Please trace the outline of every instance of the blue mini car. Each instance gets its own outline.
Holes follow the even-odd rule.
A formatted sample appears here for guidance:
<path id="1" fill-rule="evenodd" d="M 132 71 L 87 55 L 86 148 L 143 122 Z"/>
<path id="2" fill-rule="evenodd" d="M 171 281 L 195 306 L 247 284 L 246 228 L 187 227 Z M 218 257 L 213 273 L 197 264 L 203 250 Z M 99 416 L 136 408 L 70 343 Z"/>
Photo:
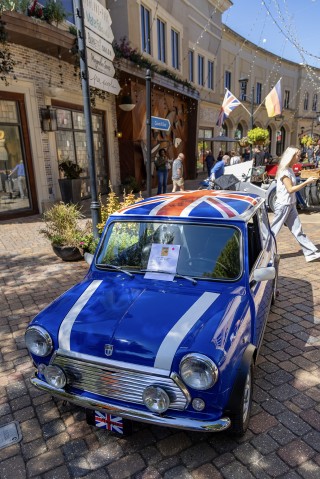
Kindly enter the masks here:
<path id="1" fill-rule="evenodd" d="M 252 398 L 253 370 L 262 341 L 270 307 L 276 296 L 278 263 L 275 238 L 271 232 L 264 200 L 257 195 L 230 191 L 216 191 L 202 190 L 159 195 L 138 202 L 110 216 L 86 277 L 37 315 L 27 328 L 25 339 L 36 369 L 33 385 L 57 397 L 93 411 L 97 426 L 115 430 L 121 429 L 121 418 L 188 430 L 212 432 L 227 430 L 241 436 L 248 427 Z"/>

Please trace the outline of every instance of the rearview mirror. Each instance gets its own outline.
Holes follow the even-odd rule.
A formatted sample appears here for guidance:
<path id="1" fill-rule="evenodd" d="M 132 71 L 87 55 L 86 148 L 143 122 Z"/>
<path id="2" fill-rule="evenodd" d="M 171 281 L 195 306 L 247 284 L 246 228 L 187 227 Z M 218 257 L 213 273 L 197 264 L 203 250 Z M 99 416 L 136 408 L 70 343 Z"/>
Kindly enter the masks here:
<path id="1" fill-rule="evenodd" d="M 87 264 L 90 266 L 93 260 L 94 255 L 90 253 L 86 252 L 85 254 L 84 252 L 84 258 Z"/>
<path id="2" fill-rule="evenodd" d="M 276 271 L 275 267 L 272 266 L 268 267 L 256 268 L 253 274 L 253 279 L 257 282 L 265 281 L 274 279 L 276 276 Z"/>

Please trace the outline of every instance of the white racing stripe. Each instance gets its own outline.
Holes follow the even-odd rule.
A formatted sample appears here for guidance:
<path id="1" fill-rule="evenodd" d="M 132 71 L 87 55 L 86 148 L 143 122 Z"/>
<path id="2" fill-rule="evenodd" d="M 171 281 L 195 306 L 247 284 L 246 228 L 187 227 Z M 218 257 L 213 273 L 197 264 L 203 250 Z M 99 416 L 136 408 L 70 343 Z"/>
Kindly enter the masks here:
<path id="1" fill-rule="evenodd" d="M 67 351 L 70 351 L 70 338 L 73 325 L 76 319 L 86 304 L 99 286 L 103 282 L 100 280 L 94 280 L 87 288 L 78 299 L 74 305 L 65 317 L 60 327 L 59 334 L 59 347 Z"/>
<path id="2" fill-rule="evenodd" d="M 205 292 L 186 312 L 177 322 L 169 332 L 161 344 L 155 360 L 154 367 L 166 370 L 170 370 L 174 356 L 179 346 L 190 330 L 200 318 L 209 308 L 220 295 L 216 293 Z"/>

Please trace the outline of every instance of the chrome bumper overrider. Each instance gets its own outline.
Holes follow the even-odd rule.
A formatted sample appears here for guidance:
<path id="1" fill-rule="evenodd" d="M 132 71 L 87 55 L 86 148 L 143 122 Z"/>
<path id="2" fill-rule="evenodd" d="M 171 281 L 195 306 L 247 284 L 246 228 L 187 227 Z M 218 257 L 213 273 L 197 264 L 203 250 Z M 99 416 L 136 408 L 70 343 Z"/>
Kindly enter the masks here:
<path id="1" fill-rule="evenodd" d="M 132 420 L 137 421 L 181 429 L 206 432 L 217 432 L 225 430 L 230 426 L 231 422 L 228 417 L 213 421 L 200 421 L 193 419 L 182 418 L 169 416 L 164 414 L 160 416 L 149 411 L 141 411 L 124 407 L 120 407 L 100 401 L 74 394 L 69 393 L 61 389 L 57 389 L 52 387 L 47 383 L 36 378 L 32 378 L 31 383 L 36 387 L 48 393 L 49 394 L 83 407 L 95 410 L 100 410 Z"/>

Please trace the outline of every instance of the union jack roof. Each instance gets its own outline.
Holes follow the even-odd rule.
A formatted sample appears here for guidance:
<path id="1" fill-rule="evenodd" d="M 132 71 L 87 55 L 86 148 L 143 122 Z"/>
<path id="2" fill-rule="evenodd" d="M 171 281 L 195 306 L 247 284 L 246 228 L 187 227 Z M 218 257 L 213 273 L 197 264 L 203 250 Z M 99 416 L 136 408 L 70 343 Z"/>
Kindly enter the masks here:
<path id="1" fill-rule="evenodd" d="M 216 190 L 198 190 L 194 191 L 190 191 L 171 193 L 159 195 L 145 199 L 134 204 L 119 211 L 114 215 L 147 216 L 193 218 L 222 219 L 240 219 L 245 220 L 248 215 L 251 216 L 251 213 L 255 207 L 260 202 L 261 198 L 257 195 L 232 191 Z"/>

